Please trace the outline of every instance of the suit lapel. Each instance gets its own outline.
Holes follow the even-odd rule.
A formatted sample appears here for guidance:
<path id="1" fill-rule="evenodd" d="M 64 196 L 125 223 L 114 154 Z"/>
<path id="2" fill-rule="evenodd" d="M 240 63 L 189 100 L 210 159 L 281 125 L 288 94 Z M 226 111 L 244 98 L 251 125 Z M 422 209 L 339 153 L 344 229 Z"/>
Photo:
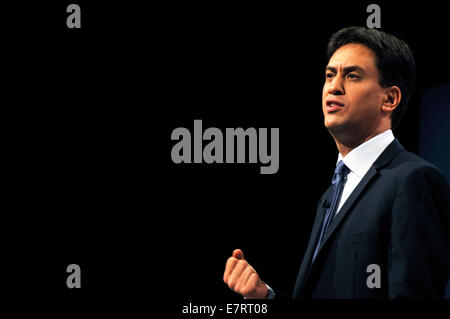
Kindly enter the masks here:
<path id="1" fill-rule="evenodd" d="M 372 166 L 361 181 L 359 183 L 345 202 L 341 208 L 339 212 L 335 217 L 335 219 L 330 226 L 331 227 L 326 234 L 321 246 L 319 249 L 318 254 L 320 254 L 321 249 L 326 243 L 339 226 L 344 218 L 349 212 L 352 206 L 361 194 L 367 185 L 377 172 L 374 166 Z"/>
<path id="2" fill-rule="evenodd" d="M 317 221 L 314 225 L 311 234 L 311 239 L 307 248 L 305 255 L 309 261 L 312 259 L 313 252 L 319 237 L 323 222 L 325 215 L 326 210 L 327 209 L 322 206 L 318 208 L 318 212 L 316 212 L 320 215 L 318 216 Z"/>
<path id="3" fill-rule="evenodd" d="M 313 225 L 309 242 L 298 274 L 294 291 L 294 299 L 299 297 L 295 294 L 301 291 L 304 282 L 304 278 L 307 277 L 308 272 L 311 265 L 312 256 L 318 239 L 325 214 L 325 209 L 323 204 L 323 200 L 328 197 L 331 187 L 329 187 L 322 197 L 317 208 L 315 221 Z"/>

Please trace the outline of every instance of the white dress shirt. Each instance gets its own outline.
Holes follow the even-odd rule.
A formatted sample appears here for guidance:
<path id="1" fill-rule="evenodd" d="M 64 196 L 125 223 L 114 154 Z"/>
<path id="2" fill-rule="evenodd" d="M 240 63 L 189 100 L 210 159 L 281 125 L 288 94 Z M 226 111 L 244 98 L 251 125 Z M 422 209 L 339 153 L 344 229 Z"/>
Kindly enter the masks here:
<path id="1" fill-rule="evenodd" d="M 341 159 L 348 168 L 351 171 L 348 173 L 346 182 L 344 186 L 338 207 L 336 211 L 336 215 L 338 214 L 340 209 L 353 191 L 366 174 L 372 165 L 391 142 L 395 139 L 392 130 L 389 129 L 379 134 L 355 148 L 344 157 L 339 153 L 336 165 Z"/>

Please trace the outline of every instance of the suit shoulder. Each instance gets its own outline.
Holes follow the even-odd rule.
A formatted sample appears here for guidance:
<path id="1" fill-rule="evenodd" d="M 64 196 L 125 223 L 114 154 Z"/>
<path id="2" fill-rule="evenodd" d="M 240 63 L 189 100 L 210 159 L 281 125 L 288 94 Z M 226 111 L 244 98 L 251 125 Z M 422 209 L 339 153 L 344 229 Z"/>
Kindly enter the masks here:
<path id="1" fill-rule="evenodd" d="M 430 181 L 431 180 L 447 183 L 444 175 L 436 166 L 417 155 L 409 151 L 403 150 L 396 155 L 388 166 L 392 171 L 396 175 L 403 180 L 426 180 Z"/>

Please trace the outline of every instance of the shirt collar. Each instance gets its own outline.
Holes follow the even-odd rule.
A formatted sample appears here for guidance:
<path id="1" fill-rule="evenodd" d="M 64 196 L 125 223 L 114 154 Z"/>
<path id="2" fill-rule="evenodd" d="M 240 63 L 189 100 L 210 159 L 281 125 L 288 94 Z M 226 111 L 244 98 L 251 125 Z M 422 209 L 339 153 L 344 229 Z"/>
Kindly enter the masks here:
<path id="1" fill-rule="evenodd" d="M 365 142 L 360 145 L 347 154 L 343 159 L 342 155 L 339 152 L 337 163 L 341 160 L 343 160 L 344 164 L 354 173 L 361 178 L 365 175 L 372 165 L 381 154 L 391 142 L 395 139 L 392 130 L 388 129 Z"/>

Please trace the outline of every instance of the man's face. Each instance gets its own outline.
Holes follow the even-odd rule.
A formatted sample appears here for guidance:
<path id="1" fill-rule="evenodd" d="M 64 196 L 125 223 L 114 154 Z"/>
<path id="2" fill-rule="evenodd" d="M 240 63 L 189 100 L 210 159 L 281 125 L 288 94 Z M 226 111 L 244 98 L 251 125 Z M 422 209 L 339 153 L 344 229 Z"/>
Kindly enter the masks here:
<path id="1" fill-rule="evenodd" d="M 333 133 L 339 133 L 361 135 L 368 135 L 374 132 L 381 121 L 382 117 L 382 111 L 381 107 L 385 98 L 385 92 L 379 83 L 379 73 L 375 64 L 376 58 L 373 52 L 365 46 L 358 44 L 348 44 L 338 48 L 330 59 L 326 68 L 325 81 L 323 89 L 322 106 L 324 117 L 325 126 Z"/>

